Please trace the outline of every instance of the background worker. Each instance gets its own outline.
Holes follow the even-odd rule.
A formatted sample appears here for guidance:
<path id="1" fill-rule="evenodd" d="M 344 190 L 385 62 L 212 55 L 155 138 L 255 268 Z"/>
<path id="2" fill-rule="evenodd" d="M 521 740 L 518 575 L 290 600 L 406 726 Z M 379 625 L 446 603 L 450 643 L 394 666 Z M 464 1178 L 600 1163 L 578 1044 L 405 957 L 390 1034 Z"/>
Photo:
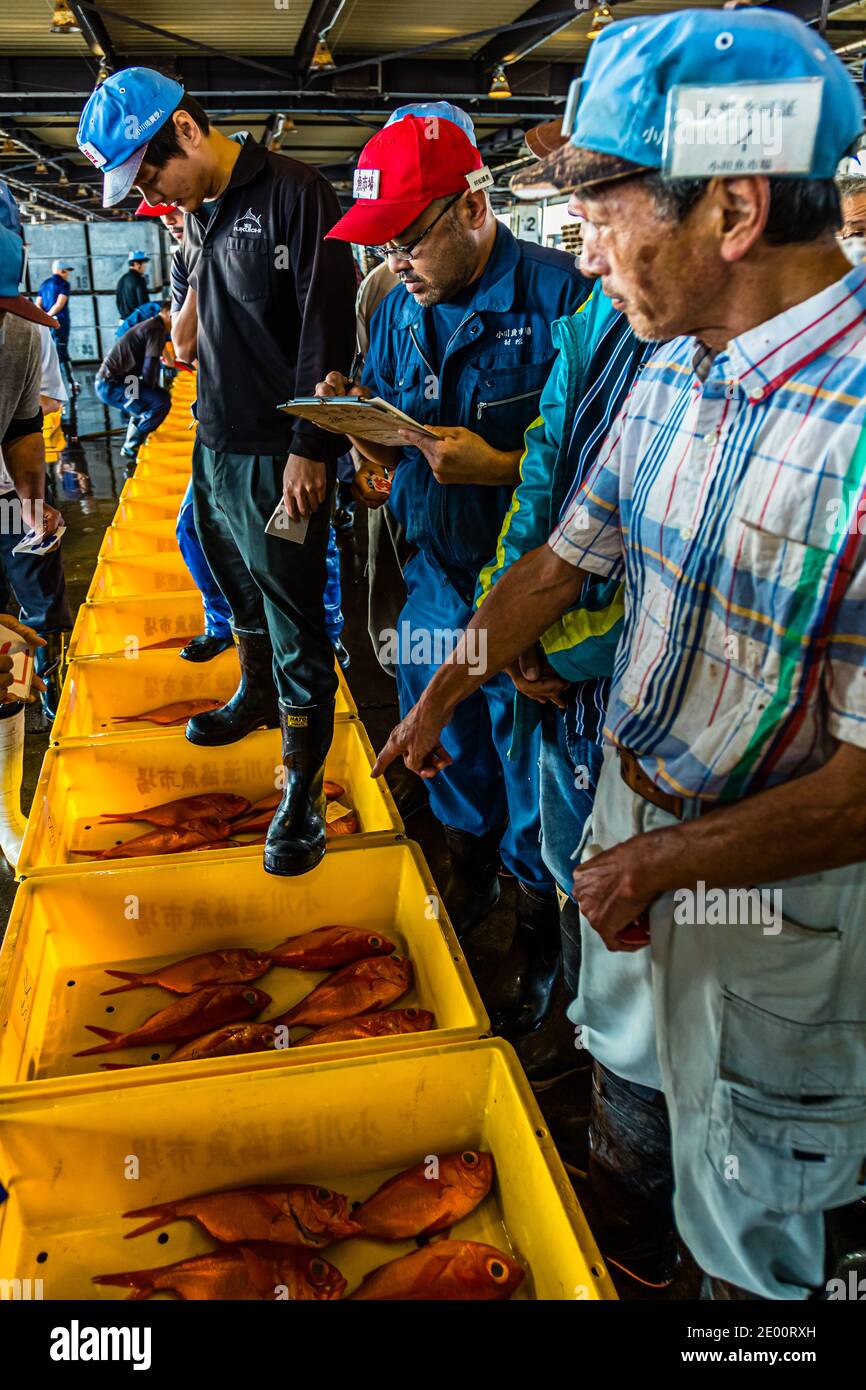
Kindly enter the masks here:
<path id="1" fill-rule="evenodd" d="M 491 670 L 513 659 L 576 597 L 587 575 L 625 576 L 625 620 L 608 707 L 604 764 L 574 881 L 582 916 L 581 995 L 572 1016 L 612 1087 L 619 1128 L 639 1154 L 640 1129 L 618 1078 L 663 1091 L 669 1109 L 678 1230 L 705 1272 L 711 1298 L 808 1299 L 824 1288 L 836 1209 L 862 1204 L 866 1017 L 866 680 L 866 540 L 850 519 L 864 500 L 866 268 L 849 266 L 836 241 L 841 216 L 833 175 L 863 131 L 863 104 L 849 72 L 815 33 L 788 15 L 758 9 L 687 11 L 610 25 L 590 50 L 569 148 L 554 155 L 546 174 L 572 197 L 604 265 L 603 284 L 641 338 L 669 340 L 646 365 L 589 477 L 548 543 L 517 562 L 482 607 Z M 727 103 L 741 84 L 779 118 L 777 147 L 754 152 L 757 173 L 717 175 L 726 142 L 717 126 L 682 149 L 674 139 L 694 88 L 722 54 Z M 430 776 L 440 761 L 439 730 L 473 683 L 459 649 L 391 739 L 374 772 L 399 751 Z M 806 79 L 820 99 L 791 123 L 788 79 Z M 662 172 L 661 131 L 690 172 Z M 756 914 L 747 889 L 759 885 L 774 909 Z M 733 122 L 726 147 L 739 159 L 741 138 Z"/>
<path id="2" fill-rule="evenodd" d="M 403 284 L 383 299 L 370 322 L 370 345 L 363 376 L 363 390 L 379 395 L 431 429 L 436 438 L 407 433 L 405 449 L 382 450 L 354 440 L 361 453 L 395 470 L 388 503 L 415 552 L 405 568 L 407 600 L 397 625 L 397 679 L 401 710 L 409 710 L 435 669 L 422 647 L 437 636 L 464 628 L 469 619 L 479 569 L 492 554 L 517 478 L 523 431 L 536 414 L 541 390 L 555 358 L 549 323 L 561 313 L 573 311 L 589 291 L 571 256 L 517 240 L 493 215 L 485 188 L 490 179 L 475 145 L 453 120 L 409 115 L 384 128 L 363 148 L 356 173 L 357 201 L 329 235 L 378 247 Z M 507 676 L 485 681 L 481 657 L 477 696 L 465 705 L 444 736 L 451 766 L 430 788 L 430 806 L 443 828 L 450 855 L 450 876 L 443 895 L 455 928 L 464 934 L 484 918 L 499 898 L 499 856 L 518 880 L 517 923 L 539 952 L 559 930 L 554 888 L 539 849 L 537 736 L 512 752 L 514 690 Z M 344 375 L 333 370 L 317 389 L 323 396 L 344 391 Z"/>
<path id="3" fill-rule="evenodd" d="M 157 429 L 169 413 L 171 401 L 169 392 L 159 384 L 160 359 L 170 338 L 171 318 L 169 301 L 163 301 L 157 314 L 142 321 L 127 330 L 109 351 L 98 370 L 95 381 L 95 392 L 103 403 L 122 411 L 129 421 L 121 456 L 132 461 L 136 460 L 139 447 L 148 434 Z"/>
<path id="4" fill-rule="evenodd" d="M 148 289 L 146 277 L 146 267 L 150 259 L 143 250 L 133 250 L 129 254 L 127 271 L 122 274 L 117 283 L 115 293 L 119 319 L 124 320 L 138 307 L 148 302 Z"/>
<path id="5" fill-rule="evenodd" d="M 69 352 L 69 340 L 71 324 L 69 301 L 71 291 L 69 276 L 74 266 L 64 259 L 56 259 L 52 265 L 52 274 L 41 283 L 35 300 L 36 304 L 57 321 L 57 328 L 50 330 L 57 352 L 61 368 L 66 379 L 69 400 L 78 395 L 80 388 L 73 375 Z"/>
<path id="6" fill-rule="evenodd" d="M 6 184 L 0 181 L 0 446 L 17 497 L 21 531 L 34 530 L 39 537 L 52 534 L 63 520 L 58 511 L 45 503 L 45 462 L 40 399 L 42 392 L 42 344 L 38 324 L 52 329 L 56 322 L 18 291 L 24 271 L 25 251 L 18 209 Z M 20 702 L 0 703 L 0 848 L 10 865 L 16 864 L 25 825 L 20 806 L 24 732 L 24 705 Z M 2 613 L 0 623 L 18 633 L 35 651 L 45 646 L 44 638 L 9 614 Z M 6 694 L 10 684 L 12 657 L 0 654 L 0 701 Z M 33 696 L 42 687 L 38 677 L 34 677 Z"/>
<path id="7" fill-rule="evenodd" d="M 133 68 L 113 75 L 93 93 L 82 115 L 78 139 L 102 160 L 107 206 L 119 201 L 135 183 L 147 201 L 173 202 L 186 213 L 183 252 L 197 309 L 198 430 L 193 459 L 196 527 L 208 562 L 231 606 L 242 674 L 239 689 L 223 708 L 190 720 L 186 737 L 202 745 L 231 744 L 262 725 L 282 727 L 284 791 L 265 843 L 265 870 L 283 874 L 304 873 L 320 861 L 325 849 L 323 766 L 332 737 L 337 680 L 324 612 L 329 511 L 336 456 L 346 447 L 341 438 L 276 410 L 291 395 L 310 394 L 333 361 L 352 362 L 355 277 L 350 249 L 322 241 L 340 213 L 335 194 L 319 173 L 248 138 L 241 145 L 223 136 L 179 84 L 149 69 Z M 307 523 L 302 544 L 264 532 L 281 494 L 290 521 Z"/>
<path id="8" fill-rule="evenodd" d="M 842 221 L 839 236 L 841 248 L 851 263 L 856 265 L 866 260 L 866 174 L 860 173 L 842 175 L 836 180 L 839 193 Z"/>

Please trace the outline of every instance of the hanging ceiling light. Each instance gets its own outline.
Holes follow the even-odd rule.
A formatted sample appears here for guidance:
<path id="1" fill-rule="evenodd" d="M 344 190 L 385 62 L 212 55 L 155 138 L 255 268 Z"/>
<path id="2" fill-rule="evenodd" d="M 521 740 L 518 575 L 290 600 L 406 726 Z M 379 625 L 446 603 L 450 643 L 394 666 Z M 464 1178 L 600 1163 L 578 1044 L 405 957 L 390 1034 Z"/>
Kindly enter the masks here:
<path id="1" fill-rule="evenodd" d="M 53 17 L 48 31 L 53 34 L 80 34 L 81 31 L 65 0 L 57 0 L 54 6 Z"/>
<path id="2" fill-rule="evenodd" d="M 101 59 L 97 75 L 96 84 L 98 86 L 105 82 L 111 74 L 111 69 L 107 64 L 105 59 Z"/>
<path id="3" fill-rule="evenodd" d="M 510 98 L 512 94 L 503 65 L 499 64 L 494 68 L 488 93 L 488 97 L 496 99 L 506 98 Z"/>
<path id="4" fill-rule="evenodd" d="M 43 159 L 39 158 L 35 165 L 35 172 L 39 174 L 45 174 L 49 171 Z"/>
<path id="5" fill-rule="evenodd" d="M 598 37 L 606 26 L 614 22 L 614 17 L 610 9 L 607 4 L 603 5 L 595 9 L 591 22 L 590 28 L 587 34 L 588 39 L 593 40 Z"/>
<path id="6" fill-rule="evenodd" d="M 68 185 L 69 181 L 68 177 L 65 172 L 61 171 L 58 181 L 60 185 Z"/>
<path id="7" fill-rule="evenodd" d="M 325 38 L 320 34 L 310 64 L 310 71 L 320 72 L 333 71 L 336 66 L 333 56 Z"/>
<path id="8" fill-rule="evenodd" d="M 18 150 L 17 142 L 13 139 L 9 137 L 3 139 L 2 152 L 5 154 L 16 154 Z"/>
<path id="9" fill-rule="evenodd" d="M 79 184 L 77 191 L 79 197 L 83 198 L 87 198 L 89 195 L 89 190 L 86 184 Z"/>

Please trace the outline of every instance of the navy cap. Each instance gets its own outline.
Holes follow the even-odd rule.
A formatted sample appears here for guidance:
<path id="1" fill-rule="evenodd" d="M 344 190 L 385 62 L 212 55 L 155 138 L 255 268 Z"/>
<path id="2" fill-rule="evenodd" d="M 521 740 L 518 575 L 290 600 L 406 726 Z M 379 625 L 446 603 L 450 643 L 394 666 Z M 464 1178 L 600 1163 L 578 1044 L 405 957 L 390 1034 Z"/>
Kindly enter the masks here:
<path id="1" fill-rule="evenodd" d="M 686 10 L 611 24 L 593 43 L 582 77 L 573 86 L 569 108 L 576 112 L 572 129 L 563 121 L 570 145 L 552 154 L 533 173 L 561 189 L 591 185 L 584 152 L 613 156 L 640 168 L 660 169 L 671 177 L 735 176 L 754 173 L 820 179 L 832 178 L 839 163 L 863 131 L 863 103 L 850 73 L 816 32 L 791 15 L 761 7 L 731 9 Z"/>
<path id="2" fill-rule="evenodd" d="M 110 207 L 122 201 L 134 184 L 148 142 L 169 119 L 184 95 L 183 85 L 149 68 L 131 67 L 112 74 L 92 93 L 83 110 L 77 134 L 77 143 L 84 154 L 103 174 L 103 206 Z"/>
<path id="3" fill-rule="evenodd" d="M 131 264 L 135 262 L 147 262 L 150 258 L 144 250 L 134 250 L 129 252 L 128 261 Z"/>

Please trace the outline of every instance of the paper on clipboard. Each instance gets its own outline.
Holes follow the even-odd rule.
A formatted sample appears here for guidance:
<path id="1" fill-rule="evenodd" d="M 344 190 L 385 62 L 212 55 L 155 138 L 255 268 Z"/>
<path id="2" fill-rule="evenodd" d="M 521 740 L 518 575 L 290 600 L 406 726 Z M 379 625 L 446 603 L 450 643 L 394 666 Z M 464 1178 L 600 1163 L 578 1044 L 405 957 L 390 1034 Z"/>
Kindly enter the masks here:
<path id="1" fill-rule="evenodd" d="M 436 437 L 429 429 L 379 397 L 365 398 L 349 396 L 327 398 L 313 397 L 290 400 L 277 408 L 285 412 L 310 421 L 319 427 L 340 434 L 347 434 L 386 445 L 401 447 L 407 442 L 397 433 L 399 429 L 413 429 L 432 438 Z"/>

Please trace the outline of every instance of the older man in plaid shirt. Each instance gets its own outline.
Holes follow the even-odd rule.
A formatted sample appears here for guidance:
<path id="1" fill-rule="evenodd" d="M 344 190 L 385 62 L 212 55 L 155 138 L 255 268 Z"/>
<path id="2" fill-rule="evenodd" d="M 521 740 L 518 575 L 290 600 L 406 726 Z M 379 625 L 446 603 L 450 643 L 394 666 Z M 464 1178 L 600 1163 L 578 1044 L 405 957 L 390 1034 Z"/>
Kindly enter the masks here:
<path id="1" fill-rule="evenodd" d="M 553 537 L 506 575 L 475 620 L 487 628 L 488 672 L 505 665 L 572 601 L 585 574 L 625 576 L 626 610 L 606 724 L 609 745 L 574 884 L 583 919 L 583 961 L 579 999 L 570 1013 L 605 1075 L 646 1095 L 663 1090 L 670 1116 L 677 1223 L 717 1297 L 808 1298 L 826 1286 L 827 1214 L 863 1197 L 866 1172 L 866 543 L 860 511 L 866 478 L 866 267 L 851 270 L 834 239 L 839 220 L 832 171 L 862 129 L 862 107 L 849 76 L 816 35 L 785 14 L 741 10 L 684 12 L 610 26 L 592 48 L 573 141 L 541 174 L 573 189 L 610 296 L 641 337 L 669 340 L 644 369 L 597 462 Z M 782 124 L 742 175 L 743 140 L 678 150 L 669 121 L 694 119 L 698 89 L 706 111 L 730 110 L 745 82 L 764 84 L 758 99 Z M 437 733 L 471 682 L 459 648 L 391 739 L 379 765 L 398 753 L 431 776 L 443 760 Z"/>

